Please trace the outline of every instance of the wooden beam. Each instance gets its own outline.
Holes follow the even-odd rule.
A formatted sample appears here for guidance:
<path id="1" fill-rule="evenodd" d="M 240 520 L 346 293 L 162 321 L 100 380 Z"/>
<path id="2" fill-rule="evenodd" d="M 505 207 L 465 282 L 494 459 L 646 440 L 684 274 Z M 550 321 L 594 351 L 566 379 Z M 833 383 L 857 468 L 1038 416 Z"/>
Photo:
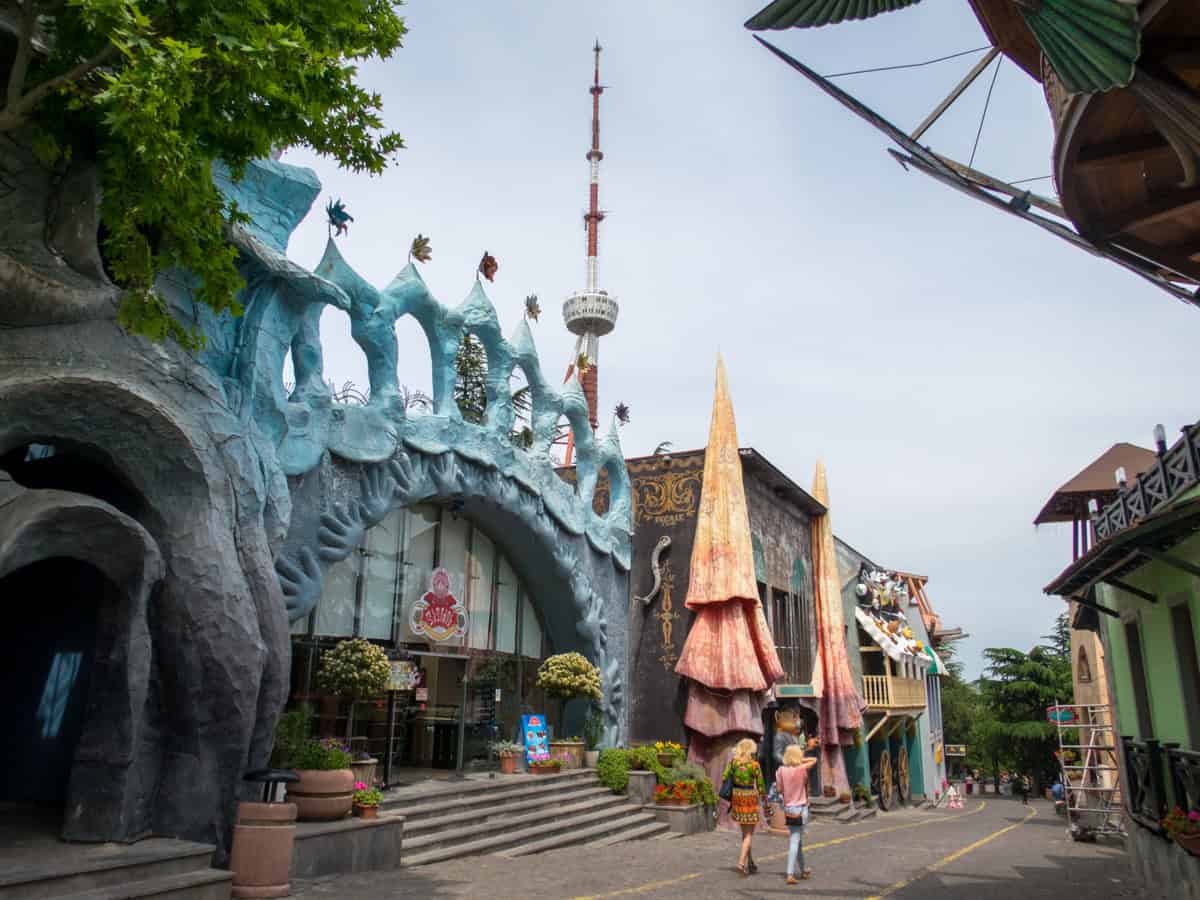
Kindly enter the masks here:
<path id="1" fill-rule="evenodd" d="M 1061 205 L 1043 196 L 1025 191 L 1008 183 L 945 157 L 935 154 L 942 163 L 959 175 L 970 180 L 983 187 L 1001 192 L 1011 197 L 1027 199 L 1029 205 L 1056 216 L 1070 221 Z"/>
<path id="2" fill-rule="evenodd" d="M 1140 551 L 1141 554 L 1151 559 L 1193 575 L 1200 576 L 1200 566 L 1178 557 L 1164 552 L 1151 549 L 1142 548 Z"/>
<path id="3" fill-rule="evenodd" d="M 1143 163 L 1147 165 L 1153 165 L 1163 161 L 1169 162 L 1175 159 L 1174 152 L 1162 137 L 1155 133 L 1126 138 L 1115 141 L 1091 145 L 1081 149 L 1072 168 L 1077 173 L 1086 173 L 1113 167 Z"/>
<path id="4" fill-rule="evenodd" d="M 1162 247 L 1128 234 L 1122 234 L 1109 241 L 1107 246 L 1115 250 L 1138 257 L 1145 261 L 1155 264 L 1164 275 L 1175 280 L 1194 284 L 1200 282 L 1200 263 L 1191 259 L 1180 255 L 1168 247 Z M 1195 303 L 1197 298 L 1193 295 L 1191 302 Z"/>
<path id="5" fill-rule="evenodd" d="M 1112 577 L 1103 579 L 1105 583 L 1111 586 L 1151 603 L 1157 603 L 1157 595 L 1132 586 L 1127 583 Z"/>
<path id="6" fill-rule="evenodd" d="M 910 138 L 915 141 L 919 140 L 923 135 L 945 112 L 992 62 L 1000 52 L 998 48 L 992 47 L 989 51 L 966 75 L 911 134 Z"/>
<path id="7" fill-rule="evenodd" d="M 1067 598 L 1082 606 L 1084 606 L 1113 617 L 1120 618 L 1119 612 L 1092 600 L 1082 595 L 1072 595 Z"/>
<path id="8" fill-rule="evenodd" d="M 1200 188 L 1190 188 L 1177 191 L 1140 206 L 1100 221 L 1094 226 L 1097 232 L 1107 238 L 1115 238 L 1123 232 L 1135 230 L 1172 219 L 1183 213 L 1200 208 Z"/>

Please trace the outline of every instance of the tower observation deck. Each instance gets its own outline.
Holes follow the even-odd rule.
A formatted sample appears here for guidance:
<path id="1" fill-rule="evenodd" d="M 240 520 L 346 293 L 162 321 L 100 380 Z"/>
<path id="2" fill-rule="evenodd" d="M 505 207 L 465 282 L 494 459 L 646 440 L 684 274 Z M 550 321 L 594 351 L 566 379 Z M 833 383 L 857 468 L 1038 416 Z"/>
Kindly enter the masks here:
<path id="1" fill-rule="evenodd" d="M 587 154 L 590 170 L 589 205 L 584 217 L 587 236 L 587 255 L 586 288 L 570 296 L 563 304 L 563 317 L 568 330 L 577 336 L 575 355 L 568 370 L 568 379 L 580 361 L 586 360 L 586 367 L 581 373 L 581 382 L 588 403 L 590 420 L 594 430 L 598 422 L 598 392 L 599 338 L 614 330 L 620 308 L 615 298 L 599 288 L 597 268 L 599 224 L 606 216 L 599 206 L 599 164 L 603 158 L 599 138 L 599 99 L 605 88 L 599 82 L 599 62 L 601 47 L 598 42 L 593 49 L 595 57 L 593 82 L 589 90 L 592 97 L 592 134 L 591 147 Z M 571 450 L 568 446 L 568 463 Z"/>

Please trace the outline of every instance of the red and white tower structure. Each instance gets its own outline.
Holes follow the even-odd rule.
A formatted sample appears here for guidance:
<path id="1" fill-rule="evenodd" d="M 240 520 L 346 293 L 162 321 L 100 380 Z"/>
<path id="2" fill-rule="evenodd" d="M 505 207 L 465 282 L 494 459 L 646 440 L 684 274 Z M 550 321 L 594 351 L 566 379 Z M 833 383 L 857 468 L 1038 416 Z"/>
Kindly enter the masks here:
<path id="1" fill-rule="evenodd" d="M 600 149 L 599 126 L 599 101 L 604 89 L 599 80 L 599 62 L 601 47 L 597 41 L 594 48 L 594 78 L 590 90 L 592 98 L 592 134 L 591 147 L 587 154 L 590 170 L 589 206 L 584 216 L 587 234 L 587 255 L 586 288 L 567 299 L 563 306 L 564 321 L 569 331 L 577 336 L 576 348 L 568 376 L 581 358 L 586 358 L 587 366 L 581 377 L 582 386 L 587 400 L 591 425 L 595 429 L 598 423 L 598 392 L 599 338 L 613 331 L 618 315 L 618 302 L 598 287 L 598 225 L 606 216 L 599 206 L 599 165 L 604 156 Z M 571 450 L 568 445 L 568 465 Z"/>

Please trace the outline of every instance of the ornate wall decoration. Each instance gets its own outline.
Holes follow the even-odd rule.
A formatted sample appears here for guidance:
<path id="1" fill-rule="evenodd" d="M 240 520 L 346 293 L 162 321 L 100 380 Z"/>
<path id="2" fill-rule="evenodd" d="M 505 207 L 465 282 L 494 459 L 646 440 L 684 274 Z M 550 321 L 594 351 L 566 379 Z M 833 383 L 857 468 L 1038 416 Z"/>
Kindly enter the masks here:
<path id="1" fill-rule="evenodd" d="M 673 625 L 681 617 L 673 608 L 673 598 L 674 576 L 669 559 L 661 567 L 661 609 L 655 616 L 661 626 L 662 645 L 659 661 L 668 673 L 673 673 L 675 664 L 678 660 L 678 654 L 673 637 Z"/>
<path id="2" fill-rule="evenodd" d="M 633 484 L 636 524 L 651 523 L 662 526 L 676 525 L 695 514 L 701 493 L 702 469 L 687 471 L 668 471 L 656 476 L 637 478 Z"/>

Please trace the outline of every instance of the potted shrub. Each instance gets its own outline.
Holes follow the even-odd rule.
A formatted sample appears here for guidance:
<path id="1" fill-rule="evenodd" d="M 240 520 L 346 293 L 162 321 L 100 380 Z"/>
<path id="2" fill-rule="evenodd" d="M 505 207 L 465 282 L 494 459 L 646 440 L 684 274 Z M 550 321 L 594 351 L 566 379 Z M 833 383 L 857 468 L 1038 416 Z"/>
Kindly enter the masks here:
<path id="1" fill-rule="evenodd" d="M 671 767 L 675 766 L 677 762 L 682 762 L 684 755 L 683 747 L 677 743 L 669 741 L 659 741 L 654 744 L 654 748 L 657 758 L 658 763 L 664 767 Z"/>
<path id="2" fill-rule="evenodd" d="M 352 740 L 356 705 L 360 700 L 368 699 L 383 693 L 389 684 L 391 672 L 390 661 L 382 648 L 364 639 L 343 640 L 322 655 L 317 681 L 321 689 L 333 694 L 349 698 L 346 732 L 347 747 Z M 372 782 L 377 761 L 367 754 L 364 759 L 358 760 L 354 764 L 356 780 Z"/>
<path id="3" fill-rule="evenodd" d="M 695 803 L 699 792 L 697 782 L 693 780 L 681 780 L 668 785 L 658 785 L 655 789 L 655 803 L 665 805 L 690 805 Z"/>
<path id="4" fill-rule="evenodd" d="M 1160 823 L 1167 837 L 1175 841 L 1180 847 L 1194 855 L 1200 855 L 1200 812 L 1193 810 L 1187 813 L 1180 806 L 1176 806 Z"/>
<path id="5" fill-rule="evenodd" d="M 600 751 L 599 747 L 603 734 L 604 719 L 601 711 L 596 704 L 591 704 L 587 718 L 585 719 L 583 736 L 586 748 L 584 752 L 584 767 L 593 769 L 598 767 Z"/>
<path id="6" fill-rule="evenodd" d="M 377 818 L 378 808 L 383 798 L 382 792 L 378 788 L 370 787 L 366 782 L 359 781 L 354 784 L 355 790 L 353 796 L 353 811 L 355 816 L 364 819 L 372 819 Z"/>
<path id="7" fill-rule="evenodd" d="M 852 791 L 853 799 L 864 806 L 868 804 L 870 797 L 869 787 L 864 783 L 860 782 L 853 787 Z"/>
<path id="8" fill-rule="evenodd" d="M 351 767 L 351 755 L 345 744 L 333 737 L 320 740 L 307 740 L 296 748 L 287 762 L 299 777 L 299 781 L 289 784 L 287 790 L 287 800 L 296 804 L 298 809 L 297 818 L 304 821 L 341 819 L 350 812 L 353 801 L 355 780 Z"/>
<path id="9" fill-rule="evenodd" d="M 839 803 L 844 804 L 848 804 L 852 801 L 852 796 L 850 792 L 843 792 L 838 795 L 837 799 Z"/>
<path id="10" fill-rule="evenodd" d="M 544 760 L 535 760 L 529 763 L 529 770 L 536 775 L 548 775 L 557 774 L 562 767 L 562 759 L 552 757 Z"/>
<path id="11" fill-rule="evenodd" d="M 524 751 L 524 745 L 511 741 L 504 740 L 493 742 L 490 747 L 491 751 L 498 758 L 500 765 L 501 774 L 515 774 L 518 760 Z"/>
<path id="12" fill-rule="evenodd" d="M 554 655 L 546 659 L 538 669 L 536 683 L 547 695 L 560 701 L 559 727 L 564 729 L 566 704 L 573 699 L 583 699 L 600 700 L 602 695 L 599 670 L 580 653 L 570 652 Z M 566 752 L 570 755 L 575 768 L 583 767 L 583 742 L 578 737 L 550 742 L 551 751 Z"/>

